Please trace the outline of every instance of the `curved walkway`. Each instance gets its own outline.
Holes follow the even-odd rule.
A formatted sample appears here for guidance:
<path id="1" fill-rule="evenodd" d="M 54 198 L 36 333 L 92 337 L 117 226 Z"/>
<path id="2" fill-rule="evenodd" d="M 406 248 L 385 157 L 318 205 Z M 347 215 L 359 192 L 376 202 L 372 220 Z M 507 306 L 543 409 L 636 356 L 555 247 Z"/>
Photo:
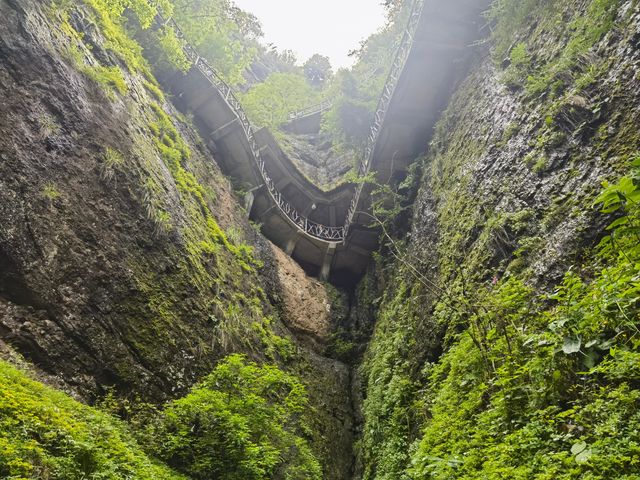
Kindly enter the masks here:
<path id="1" fill-rule="evenodd" d="M 247 206 L 252 218 L 262 223 L 264 234 L 298 261 L 310 273 L 327 279 L 331 271 L 337 281 L 361 275 L 368 263 L 370 254 L 377 246 L 378 232 L 370 228 L 367 214 L 370 188 L 363 184 L 341 186 L 329 192 L 322 191 L 303 176 L 278 146 L 269 131 L 254 129 L 233 91 L 186 40 L 176 21 L 159 18 L 163 24 L 171 26 L 184 42 L 184 51 L 193 68 L 184 75 L 175 74 L 169 85 L 185 108 L 192 111 L 198 126 L 225 172 L 241 184 L 247 192 Z M 430 132 L 453 89 L 454 83 L 462 77 L 474 49 L 468 47 L 479 38 L 482 21 L 481 14 L 491 0 L 415 0 L 405 31 L 375 113 L 367 146 L 358 170 L 360 177 L 375 171 L 379 181 L 384 182 L 402 178 L 409 164 L 426 148 Z M 313 112 L 305 112 L 295 118 L 318 113 L 314 105 Z M 321 104 L 320 113 L 328 107 Z"/>

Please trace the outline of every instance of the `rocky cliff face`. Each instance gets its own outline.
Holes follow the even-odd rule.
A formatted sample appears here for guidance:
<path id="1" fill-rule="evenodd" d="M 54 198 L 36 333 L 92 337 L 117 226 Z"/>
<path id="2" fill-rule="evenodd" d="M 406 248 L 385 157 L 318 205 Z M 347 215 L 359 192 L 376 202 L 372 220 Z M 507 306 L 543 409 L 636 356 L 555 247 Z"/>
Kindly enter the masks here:
<path id="1" fill-rule="evenodd" d="M 329 135 L 320 133 L 311 134 L 289 134 L 283 139 L 289 156 L 299 170 L 315 184 L 325 190 L 329 190 L 339 184 L 346 173 L 353 168 L 353 163 L 348 155 L 338 155 L 334 149 Z"/>
<path id="2" fill-rule="evenodd" d="M 494 33 L 453 98 L 434 132 L 425 132 L 425 155 L 417 160 L 403 186 L 417 185 L 407 227 L 389 218 L 389 233 L 368 274 L 350 296 L 307 277 L 297 264 L 257 233 L 192 125 L 162 93 L 141 53 L 120 37 L 118 44 L 92 11 L 68 2 L 44 3 L 33 0 L 0 0 L 0 183 L 0 357 L 23 367 L 27 358 L 41 380 L 90 404 L 112 391 L 119 400 L 139 399 L 157 404 L 180 396 L 231 353 L 242 352 L 252 360 L 274 364 L 304 381 L 313 409 L 305 414 L 309 438 L 328 479 L 485 478 L 610 478 L 637 475 L 638 414 L 637 267 L 637 240 L 620 235 L 624 249 L 597 247 L 612 219 L 593 205 L 603 182 L 626 174 L 630 160 L 640 156 L 640 10 L 636 1 L 602 0 L 555 2 L 502 0 L 492 16 Z M 340 162 L 330 162 L 329 145 L 318 135 L 293 146 L 310 176 L 327 183 L 342 173 Z M 16 371 L 3 369 L 3 379 L 26 384 Z"/>
<path id="3" fill-rule="evenodd" d="M 121 96 L 82 75 L 60 53 L 63 39 L 58 37 L 34 4 L 3 4 L 3 12 L 11 21 L 3 23 L 2 68 L 3 105 L 2 192 L 3 335 L 43 368 L 55 368 L 84 393 L 95 392 L 101 384 L 115 383 L 155 395 L 182 389 L 197 376 L 198 365 L 197 345 L 184 334 L 187 327 L 196 331 L 210 354 L 217 350 L 202 295 L 214 285 L 198 285 L 193 277 L 197 266 L 189 263 L 185 230 L 190 226 L 192 199 L 183 194 L 159 153 L 149 126 L 157 119 L 150 106 L 155 104 L 139 78 L 127 78 L 127 93 Z M 225 225 L 246 225 L 232 200 L 227 186 L 185 124 L 179 125 L 193 155 L 189 168 L 204 184 L 217 185 L 205 192 L 207 205 Z M 164 300 L 151 288 L 152 279 L 166 273 L 176 281 Z M 218 269 L 207 279 L 222 281 L 222 272 Z M 225 262 L 233 268 L 233 259 L 224 252 Z M 250 275 L 237 271 L 239 283 Z M 159 107 L 174 114 L 166 101 Z M 167 349 L 154 348 L 162 343 Z"/>
<path id="4" fill-rule="evenodd" d="M 232 352 L 242 352 L 257 360 L 273 362 L 306 378 L 315 412 L 310 420 L 316 451 L 324 458 L 326 478 L 347 478 L 351 465 L 351 410 L 348 369 L 342 363 L 322 357 L 334 324 L 340 320 L 322 285 L 306 277 L 301 269 L 254 231 L 217 166 L 190 124 L 162 95 L 146 67 L 136 70 L 118 56 L 89 11 L 79 7 L 66 12 L 61 6 L 26 0 L 0 2 L 0 157 L 0 351 L 9 359 L 16 350 L 36 365 L 45 379 L 91 402 L 113 386 L 120 397 L 138 397 L 157 403 L 180 394 L 211 370 L 219 359 Z"/>
<path id="5" fill-rule="evenodd" d="M 594 249 L 610 221 L 593 204 L 603 181 L 619 178 L 640 149 L 639 122 L 640 13 L 636 2 L 502 2 L 491 47 L 461 85 L 434 132 L 420 165 L 423 170 L 406 247 L 400 243 L 387 245 L 401 260 L 386 264 L 384 301 L 377 313 L 375 331 L 364 362 L 365 387 L 363 452 L 366 478 L 535 478 L 539 452 L 554 454 L 534 432 L 525 402 L 499 433 L 502 417 L 493 409 L 523 393 L 506 392 L 505 382 L 516 381 L 499 368 L 518 368 L 528 376 L 525 385 L 536 385 L 524 359 L 541 354 L 545 339 L 534 353 L 527 353 L 527 334 L 507 334 L 502 320 L 531 335 L 539 327 L 523 313 L 546 308 L 522 303 L 520 314 L 498 309 L 495 298 L 504 303 L 502 285 L 523 282 L 521 291 L 535 292 L 546 306 L 544 293 L 552 291 L 569 269 L 588 277 L 592 275 Z M 539 403 L 537 407 L 564 410 L 563 401 L 579 405 L 596 401 L 569 381 L 562 387 L 580 392 Z M 514 431 L 535 438 L 531 452 L 519 453 L 521 437 L 509 436 L 513 450 L 501 457 L 498 448 L 489 447 Z M 487 352 L 491 372 L 482 377 L 469 360 L 477 349 Z M 566 372 L 557 365 L 564 361 L 562 341 L 546 360 L 563 379 Z M 580 434 L 559 435 L 555 449 L 568 451 Z M 509 344 L 507 356 L 493 355 L 504 337 Z M 577 469 L 587 478 L 601 478 L 588 466 Z M 494 432 L 498 440 L 481 439 L 481 430 Z M 492 415 L 491 426 L 476 427 L 486 415 Z M 593 425 L 587 426 L 577 422 L 586 440 Z M 482 323 L 486 315 L 498 315 L 495 319 Z M 547 385 L 554 382 L 550 372 Z"/>

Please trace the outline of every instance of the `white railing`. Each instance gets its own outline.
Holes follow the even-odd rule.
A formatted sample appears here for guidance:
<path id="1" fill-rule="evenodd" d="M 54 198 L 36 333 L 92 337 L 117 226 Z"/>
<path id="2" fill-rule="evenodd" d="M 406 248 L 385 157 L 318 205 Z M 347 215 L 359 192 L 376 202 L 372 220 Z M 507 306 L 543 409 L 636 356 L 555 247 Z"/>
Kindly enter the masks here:
<path id="1" fill-rule="evenodd" d="M 158 12 L 158 21 L 165 26 L 170 26 L 183 44 L 183 50 L 187 58 L 212 84 L 238 118 L 250 148 L 254 161 L 272 199 L 282 213 L 297 227 L 309 236 L 322 241 L 332 243 L 343 242 L 346 238 L 357 208 L 363 187 L 362 182 L 357 185 L 343 226 L 329 226 L 314 222 L 299 213 L 284 197 L 276 187 L 267 170 L 256 140 L 253 127 L 232 89 L 216 72 L 187 40 L 184 33 L 172 18 L 166 19 Z M 412 46 L 413 38 L 419 22 L 424 0 L 415 0 L 406 29 L 397 52 L 390 72 L 376 110 L 366 148 L 357 173 L 361 177 L 367 175 L 370 169 L 375 146 L 385 115 Z M 326 101 L 295 113 L 294 119 L 331 108 L 331 101 Z"/>
<path id="2" fill-rule="evenodd" d="M 315 114 L 324 112 L 332 107 L 332 103 L 329 99 L 322 102 L 305 108 L 291 113 L 289 115 L 289 121 Z"/>
<path id="3" fill-rule="evenodd" d="M 375 112 L 368 139 L 366 148 L 358 168 L 358 177 L 364 177 L 369 173 L 378 137 L 383 124 L 385 116 L 412 47 L 414 38 L 419 22 L 424 4 L 424 0 L 415 0 L 409 18 L 407 26 L 396 55 Z M 356 189 L 348 210 L 344 225 L 344 234 L 346 239 L 355 215 L 363 188 L 365 183 L 361 182 L 356 185 Z"/>
<path id="4" fill-rule="evenodd" d="M 232 89 L 217 73 L 187 40 L 184 33 L 173 18 L 165 19 L 158 13 L 158 19 L 164 26 L 168 25 L 174 30 L 176 35 L 182 42 L 184 52 L 187 58 L 216 88 L 222 97 L 237 117 L 245 135 L 255 163 L 266 187 L 272 199 L 282 213 L 296 226 L 308 235 L 319 240 L 332 243 L 343 241 L 345 237 L 344 232 L 344 226 L 334 227 L 311 221 L 297 211 L 284 197 L 277 189 L 267 170 L 255 137 L 255 133 L 252 125 Z"/>

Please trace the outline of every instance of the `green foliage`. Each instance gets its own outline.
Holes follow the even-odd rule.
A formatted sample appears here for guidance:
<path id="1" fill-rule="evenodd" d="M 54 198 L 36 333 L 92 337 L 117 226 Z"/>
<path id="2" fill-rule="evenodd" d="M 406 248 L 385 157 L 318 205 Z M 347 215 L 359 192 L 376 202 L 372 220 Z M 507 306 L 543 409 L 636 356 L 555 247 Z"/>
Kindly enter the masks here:
<path id="1" fill-rule="evenodd" d="M 177 36 L 175 31 L 168 27 L 163 27 L 158 34 L 158 43 L 161 48 L 161 52 L 162 54 L 160 62 L 169 66 L 173 66 L 179 70 L 186 72 L 191 65 L 183 50 L 183 43 Z"/>
<path id="2" fill-rule="evenodd" d="M 261 266 L 260 262 L 253 257 L 253 248 L 245 244 L 236 245 L 229 240 L 212 215 L 206 199 L 207 194 L 204 188 L 198 181 L 193 173 L 186 170 L 183 165 L 191 156 L 190 150 L 173 124 L 172 120 L 158 104 L 150 104 L 158 120 L 149 125 L 149 129 L 154 135 L 157 149 L 172 175 L 178 188 L 181 192 L 194 200 L 197 210 L 192 213 L 198 217 L 193 219 L 204 227 L 204 238 L 199 241 L 192 243 L 191 248 L 196 257 L 209 254 L 215 254 L 217 250 L 216 245 L 222 245 L 235 256 L 241 267 L 248 272 L 252 272 L 254 266 Z"/>
<path id="3" fill-rule="evenodd" d="M 244 84 L 243 74 L 255 59 L 258 53 L 257 39 L 262 35 L 261 27 L 258 21 L 253 15 L 242 10 L 229 0 L 207 0 L 203 1 L 187 0 L 173 0 L 174 18 L 186 35 L 188 40 L 230 85 Z M 171 49 L 175 53 L 177 49 Z"/>
<path id="4" fill-rule="evenodd" d="M 128 36 L 124 29 L 125 21 L 124 10 L 134 5 L 137 18 L 141 23 L 149 26 L 156 11 L 156 2 L 141 0 L 123 0 L 119 1 L 99 0 L 85 0 L 87 4 L 92 7 L 94 20 L 98 25 L 106 40 L 105 46 L 107 50 L 115 54 L 123 63 L 130 72 L 142 71 L 147 68 L 138 44 Z M 161 4 L 166 5 L 165 0 Z"/>
<path id="5" fill-rule="evenodd" d="M 357 346 L 355 342 L 346 338 L 349 334 L 343 329 L 339 329 L 331 335 L 328 350 L 331 356 L 340 359 L 347 362 L 351 356 L 352 357 Z"/>
<path id="6" fill-rule="evenodd" d="M 327 87 L 327 97 L 332 99 L 333 106 L 323 119 L 323 131 L 331 134 L 338 149 L 351 153 L 358 157 L 360 150 L 366 143 L 375 110 L 387 79 L 396 51 L 400 39 L 404 33 L 409 12 L 413 2 L 405 1 L 402 2 L 386 2 L 387 10 L 387 23 L 383 29 L 367 38 L 352 55 L 356 57 L 356 64 L 349 70 L 339 70 Z"/>
<path id="7" fill-rule="evenodd" d="M 242 103 L 248 115 L 255 124 L 268 127 L 273 131 L 277 130 L 281 125 L 287 121 L 291 112 L 319 102 L 321 98 L 320 93 L 311 86 L 302 75 L 295 73 L 273 73 L 265 81 L 256 85 L 240 97 Z"/>
<path id="8" fill-rule="evenodd" d="M 409 448 L 414 434 L 412 426 L 415 425 L 418 412 L 415 400 L 419 397 L 417 384 L 412 378 L 409 359 L 415 352 L 415 340 L 419 334 L 415 322 L 415 316 L 408 301 L 412 292 L 405 282 L 401 282 L 397 287 L 392 298 L 387 298 L 376 324 L 373 340 L 368 349 L 362 368 L 363 379 L 366 385 L 366 396 L 363 403 L 363 414 L 366 421 L 360 445 L 363 458 L 365 480 L 392 480 L 405 479 L 404 472 L 410 460 Z"/>
<path id="9" fill-rule="evenodd" d="M 538 173 L 544 170 L 547 166 L 548 161 L 546 157 L 544 156 L 540 156 L 533 166 L 531 171 Z"/>
<path id="10" fill-rule="evenodd" d="M 158 3 L 142 0 L 121 1 L 115 2 L 104 0 L 86 0 L 85 3 L 91 7 L 89 20 L 95 22 L 99 27 L 104 37 L 104 47 L 108 52 L 112 53 L 121 61 L 124 68 L 132 73 L 142 73 L 150 77 L 148 66 L 142 55 L 142 49 L 125 31 L 125 17 L 122 13 L 128 8 L 133 10 L 140 23 L 148 27 L 156 12 Z M 85 52 L 91 49 L 91 44 L 84 45 L 83 36 L 73 28 L 69 21 L 69 17 L 74 7 L 73 3 L 57 0 L 52 7 L 53 12 L 61 21 L 60 30 L 56 33 L 60 36 L 63 43 L 67 44 L 67 57 L 77 69 L 99 84 L 104 86 L 108 95 L 112 96 L 114 91 L 124 96 L 129 89 L 124 77 L 123 72 L 119 66 L 88 63 Z M 165 0 L 159 5 L 168 5 Z"/>
<path id="11" fill-rule="evenodd" d="M 43 187 L 41 192 L 43 197 L 51 201 L 55 200 L 61 196 L 61 194 L 56 185 L 52 182 L 47 182 Z"/>
<path id="12" fill-rule="evenodd" d="M 184 398 L 171 402 L 164 411 L 154 434 L 161 456 L 172 466 L 196 479 L 275 479 L 302 480 L 322 478 L 320 466 L 301 434 L 303 427 L 298 417 L 308 408 L 305 388 L 292 376 L 271 365 L 260 366 L 245 361 L 242 355 L 231 355 Z"/>
<path id="13" fill-rule="evenodd" d="M 122 165 L 124 162 L 124 157 L 122 153 L 116 149 L 110 147 L 106 147 L 104 154 L 104 163 L 109 167 L 114 167 Z"/>
<path id="14" fill-rule="evenodd" d="M 228 0 L 210 0 L 203 2 L 187 0 L 163 0 L 158 2 L 149 0 L 84 0 L 92 9 L 92 18 L 98 25 L 106 40 L 104 47 L 117 56 L 130 73 L 140 72 L 150 79 L 149 68 L 142 55 L 142 48 L 126 31 L 150 30 L 157 13 L 161 12 L 167 18 L 173 16 L 187 35 L 188 39 L 230 84 L 238 84 L 243 82 L 242 74 L 255 58 L 257 52 L 256 39 L 261 35 L 260 26 L 252 15 L 242 11 Z M 161 27 L 158 31 L 147 34 L 147 45 L 160 51 L 157 62 L 185 71 L 190 65 L 183 51 L 183 43 L 171 28 Z M 110 87 L 122 94 L 126 93 L 126 86 L 118 67 L 112 66 L 87 66 L 81 61 L 76 64 L 94 80 Z M 68 16 L 73 4 L 58 0 L 56 6 L 63 20 L 63 31 L 73 34 L 74 41 L 81 40 L 81 36 L 68 24 Z M 151 92 L 161 101 L 157 89 Z"/>
<path id="15" fill-rule="evenodd" d="M 112 417 L 75 401 L 66 395 L 30 379 L 24 373 L 0 360 L 0 477 L 10 479 L 52 479 L 77 480 L 89 478 L 118 480 L 125 478 L 134 478 L 142 480 L 169 479 L 180 479 L 184 477 L 153 461 L 144 453 L 123 424 Z"/>
<path id="16" fill-rule="evenodd" d="M 509 66 L 502 79 L 508 86 L 515 87 L 525 86 L 527 96 L 534 99 L 546 93 L 554 98 L 574 85 L 581 89 L 593 82 L 601 68 L 584 57 L 595 44 L 614 26 L 614 22 L 621 0 L 590 0 L 584 9 L 580 6 L 564 6 L 560 3 L 541 0 L 498 0 L 493 6 L 490 15 L 496 22 L 493 36 L 495 59 L 501 63 L 505 57 L 509 57 Z M 521 42 L 512 47 L 513 38 L 517 38 L 526 31 L 534 20 L 538 31 L 550 30 L 559 22 L 566 22 L 570 18 L 567 30 L 568 38 L 559 39 L 563 46 L 559 51 L 540 52 L 533 66 L 526 43 Z"/>
<path id="17" fill-rule="evenodd" d="M 317 54 L 315 54 L 306 61 L 303 66 L 304 74 L 310 84 L 317 87 L 321 87 L 325 85 L 327 81 L 329 81 L 332 75 L 331 65 L 328 57 Z"/>
<path id="18" fill-rule="evenodd" d="M 512 49 L 509 56 L 510 60 L 510 64 L 509 67 L 502 77 L 503 82 L 509 87 L 514 88 L 522 86 L 525 81 L 531 65 L 531 60 L 525 43 L 521 42 Z"/>
<path id="19" fill-rule="evenodd" d="M 145 81 L 144 84 L 145 89 L 152 95 L 155 100 L 161 103 L 165 102 L 165 98 L 164 94 L 155 82 Z"/>
<path id="20" fill-rule="evenodd" d="M 630 337 L 637 337 L 638 309 L 637 297 L 638 253 L 630 254 L 631 244 L 639 244 L 630 232 L 622 239 L 618 231 L 629 219 L 614 225 L 613 240 L 605 240 L 596 259 L 571 269 L 587 288 L 567 303 L 582 299 L 572 312 L 564 312 L 541 292 L 536 295 L 524 281 L 531 273 L 532 258 L 547 254 L 542 247 L 549 248 L 548 237 L 517 238 L 539 224 L 543 235 L 550 232 L 578 206 L 576 198 L 558 197 L 542 220 L 533 210 L 521 214 L 482 208 L 499 203 L 492 199 L 485 203 L 469 191 L 477 192 L 467 173 L 495 139 L 469 141 L 483 135 L 465 105 L 473 103 L 472 81 L 469 88 L 462 88 L 437 127 L 430 149 L 430 182 L 425 186 L 437 214 L 437 260 L 430 251 L 429 231 L 420 230 L 409 246 L 420 253 L 413 265 L 423 262 L 434 284 L 423 286 L 401 261 L 386 267 L 383 277 L 386 292 L 364 366 L 366 393 L 364 408 L 365 424 L 361 447 L 366 479 L 447 478 L 490 479 L 513 478 L 637 478 L 639 471 L 634 459 L 638 441 L 635 372 L 638 353 Z M 544 118 L 543 132 L 529 160 L 532 167 L 546 151 L 567 140 L 555 132 L 559 124 L 555 115 Z M 606 189 L 613 207 L 618 207 L 619 193 L 632 200 L 638 181 L 628 179 Z M 548 328 L 561 314 L 577 319 L 592 317 L 589 328 L 581 324 L 565 331 Z M 630 135 L 618 144 L 623 158 L 638 144 Z M 609 367 L 610 339 L 624 350 Z M 608 145 L 608 156 L 596 160 L 611 163 L 620 153 Z M 506 268 L 521 279 L 495 276 L 495 272 Z M 615 303 L 628 289 L 631 303 L 619 302 L 624 312 Z M 614 249 L 610 258 L 605 249 L 628 242 L 628 249 Z M 619 317 L 615 323 L 601 314 L 606 303 L 608 315 Z M 596 372 L 599 365 L 607 366 L 607 377 Z M 626 314 L 633 321 L 627 326 L 620 326 Z M 628 428 L 617 419 L 629 417 Z M 609 288 L 608 298 L 599 293 Z M 625 264 L 622 274 L 615 266 Z M 606 322 L 614 328 L 605 333 Z"/>
<path id="21" fill-rule="evenodd" d="M 54 118 L 47 114 L 41 114 L 38 118 L 38 124 L 40 128 L 41 137 L 45 138 L 54 135 L 59 134 L 62 128 Z"/>
<path id="22" fill-rule="evenodd" d="M 184 246 L 180 251 L 176 267 L 170 272 L 149 273 L 149 268 L 142 262 L 132 262 L 131 266 L 146 307 L 139 314 L 140 329 L 154 336 L 158 332 L 172 332 L 173 326 L 194 315 L 205 315 L 211 323 L 209 334 L 215 339 L 211 343 L 202 341 L 197 354 L 214 358 L 222 352 L 243 350 L 277 361 L 289 359 L 295 354 L 295 350 L 288 340 L 277 335 L 268 315 L 268 301 L 256 278 L 256 269 L 261 267 L 261 263 L 254 255 L 253 249 L 236 229 L 231 229 L 229 235 L 221 228 L 212 213 L 216 200 L 215 193 L 201 184 L 192 170 L 194 166 L 189 148 L 177 127 L 181 127 L 158 104 L 150 104 L 152 120 L 148 125 L 158 155 L 163 161 L 162 175 L 170 174 L 173 184 L 160 184 L 153 175 L 145 181 L 143 202 L 157 235 L 168 233 L 179 235 Z M 164 190 L 168 187 L 176 192 L 180 203 L 180 210 L 167 202 Z M 155 356 L 157 352 L 145 346 L 145 354 Z M 149 312 L 152 320 L 145 320 Z"/>
<path id="23" fill-rule="evenodd" d="M 366 86 L 358 86 L 359 75 L 353 71 L 339 70 L 327 88 L 327 96 L 332 99 L 332 108 L 324 114 L 322 122 L 322 130 L 326 133 L 330 134 L 339 150 L 349 152 L 359 160 L 359 152 L 364 148 L 378 100 L 384 84 L 381 78 L 376 77 L 377 83 L 373 84 L 373 77 L 370 84 Z"/>
<path id="24" fill-rule="evenodd" d="M 527 51 L 526 44 L 521 42 L 513 48 L 510 54 L 511 65 L 517 68 L 520 68 L 527 65 L 530 61 L 530 57 Z"/>
<path id="25" fill-rule="evenodd" d="M 86 75 L 97 83 L 112 89 L 123 95 L 129 90 L 126 84 L 121 70 L 117 67 L 106 67 L 99 66 L 95 67 L 88 67 L 81 69 Z"/>
<path id="26" fill-rule="evenodd" d="M 116 173 L 125 163 L 124 155 L 118 150 L 107 146 L 103 154 L 102 163 L 100 166 L 100 177 L 104 180 L 109 182 L 115 179 Z"/>
<path id="27" fill-rule="evenodd" d="M 494 2 L 492 7 L 488 14 L 489 18 L 495 22 L 495 27 L 493 31 L 494 56 L 498 62 L 502 62 L 506 58 L 514 59 L 509 50 L 513 44 L 514 40 L 526 25 L 534 18 L 539 18 L 549 2 L 542 0 L 498 0 Z M 517 46 L 522 54 L 526 52 L 526 44 L 520 42 Z M 525 58 L 516 53 L 515 58 Z"/>
<path id="28" fill-rule="evenodd" d="M 606 478 L 635 478 L 640 472 L 638 461 L 640 415 L 637 408 L 640 393 L 638 389 L 640 349 L 640 284 L 638 280 L 640 260 L 640 160 L 635 160 L 633 173 L 613 185 L 607 185 L 597 201 L 605 212 L 621 215 L 610 226 L 611 233 L 600 245 L 594 267 L 583 272 L 569 271 L 550 299 L 537 295 L 517 278 L 506 278 L 492 287 L 468 286 L 467 292 L 474 291 L 473 299 L 459 316 L 461 297 L 448 304 L 441 300 L 436 307 L 439 317 L 446 319 L 458 318 L 462 323 L 449 325 L 451 346 L 437 363 L 427 365 L 424 432 L 412 456 L 412 466 L 405 473 L 409 478 L 466 479 L 537 478 L 543 479 Z"/>
<path id="29" fill-rule="evenodd" d="M 99 65 L 87 65 L 85 56 L 82 52 L 79 34 L 69 26 L 69 31 L 73 31 L 73 34 L 69 40 L 70 42 L 65 53 L 67 57 L 76 69 L 98 84 L 104 87 L 107 94 L 112 99 L 114 90 L 122 95 L 127 94 L 128 88 L 122 72 L 119 67 L 115 66 L 107 67 Z"/>
<path id="30" fill-rule="evenodd" d="M 502 146 L 506 145 L 515 135 L 517 135 L 520 130 L 520 125 L 516 122 L 512 122 L 507 125 L 504 131 L 501 143 Z"/>

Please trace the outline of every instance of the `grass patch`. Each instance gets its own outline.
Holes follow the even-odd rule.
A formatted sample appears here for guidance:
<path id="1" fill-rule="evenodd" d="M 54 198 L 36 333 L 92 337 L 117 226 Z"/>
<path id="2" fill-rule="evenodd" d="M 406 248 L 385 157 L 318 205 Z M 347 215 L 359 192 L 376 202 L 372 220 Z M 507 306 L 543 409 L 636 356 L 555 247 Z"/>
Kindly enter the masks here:
<path id="1" fill-rule="evenodd" d="M 57 199 L 61 196 L 61 194 L 56 185 L 52 182 L 47 182 L 43 187 L 41 191 L 42 196 L 50 201 Z"/>
<path id="2" fill-rule="evenodd" d="M 142 480 L 153 480 L 158 479 L 177 480 L 186 478 L 153 460 L 143 452 L 124 424 L 109 415 L 75 401 L 66 395 L 33 380 L 4 361 L 0 361 L 0 477 L 9 479 L 55 479 L 103 478 L 108 479 L 135 478 Z"/>
<path id="3" fill-rule="evenodd" d="M 105 67 L 101 66 L 89 67 L 85 66 L 82 70 L 87 76 L 99 84 L 110 88 L 122 95 L 126 94 L 128 90 L 128 87 L 125 81 L 124 77 L 120 68 L 115 66 L 111 67 Z"/>

